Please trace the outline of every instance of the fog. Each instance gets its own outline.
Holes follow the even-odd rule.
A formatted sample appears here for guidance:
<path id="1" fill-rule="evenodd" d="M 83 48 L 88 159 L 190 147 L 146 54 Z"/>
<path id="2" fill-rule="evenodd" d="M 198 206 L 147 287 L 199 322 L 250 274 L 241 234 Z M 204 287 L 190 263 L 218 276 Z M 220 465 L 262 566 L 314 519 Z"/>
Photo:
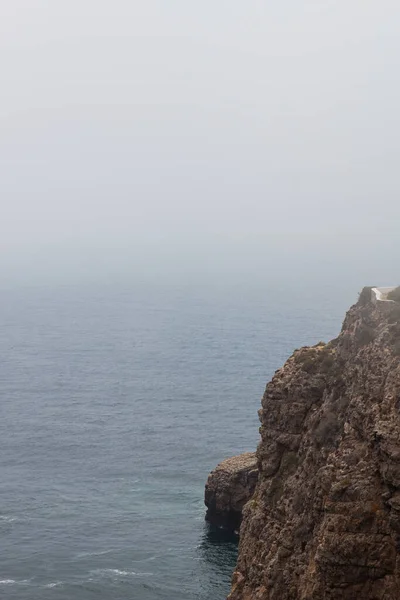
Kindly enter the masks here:
<path id="1" fill-rule="evenodd" d="M 0 57 L 2 81 L 0 100 L 0 276 L 2 281 L 103 276 L 193 277 L 207 274 L 254 275 L 278 268 L 285 277 L 331 271 L 338 278 L 344 264 L 358 283 L 393 283 L 400 249 L 399 108 L 400 4 L 392 0 L 324 0 L 224 0 L 196 2 L 185 0 L 12 0 L 0 0 Z"/>

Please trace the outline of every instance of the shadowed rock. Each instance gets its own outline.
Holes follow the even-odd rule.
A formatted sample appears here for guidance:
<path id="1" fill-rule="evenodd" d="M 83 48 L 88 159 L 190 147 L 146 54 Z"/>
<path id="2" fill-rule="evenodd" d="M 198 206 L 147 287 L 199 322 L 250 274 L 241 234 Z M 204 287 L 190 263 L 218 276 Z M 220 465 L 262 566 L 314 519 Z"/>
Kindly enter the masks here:
<path id="1" fill-rule="evenodd" d="M 210 474 L 207 481 L 205 491 L 205 502 L 207 509 L 206 520 L 212 524 L 226 529 L 235 530 L 239 529 L 242 516 L 242 511 L 243 507 L 251 498 L 254 492 L 258 477 L 257 462 L 255 453 L 246 453 L 241 455 L 227 459 L 220 463 Z"/>

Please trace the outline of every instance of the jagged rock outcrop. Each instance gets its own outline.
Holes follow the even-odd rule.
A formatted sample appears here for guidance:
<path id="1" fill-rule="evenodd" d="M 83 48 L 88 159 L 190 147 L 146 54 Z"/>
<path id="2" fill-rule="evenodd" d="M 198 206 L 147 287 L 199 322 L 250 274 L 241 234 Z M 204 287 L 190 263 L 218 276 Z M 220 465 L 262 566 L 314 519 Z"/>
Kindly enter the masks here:
<path id="1" fill-rule="evenodd" d="M 243 507 L 251 498 L 254 492 L 258 477 L 257 461 L 255 453 L 246 453 L 235 457 L 227 459 L 220 463 L 210 474 L 207 481 L 205 491 L 205 502 L 207 509 L 206 520 L 215 525 L 229 529 L 234 531 L 239 529 L 242 516 L 242 511 Z"/>
<path id="2" fill-rule="evenodd" d="M 400 600 L 400 305 L 396 303 L 372 303 L 370 289 L 365 288 L 360 296 L 359 302 L 349 310 L 339 337 L 331 342 L 297 350 L 267 386 L 259 413 L 261 440 L 257 452 L 259 478 L 253 498 L 244 508 L 237 568 L 233 576 L 229 600 Z"/>

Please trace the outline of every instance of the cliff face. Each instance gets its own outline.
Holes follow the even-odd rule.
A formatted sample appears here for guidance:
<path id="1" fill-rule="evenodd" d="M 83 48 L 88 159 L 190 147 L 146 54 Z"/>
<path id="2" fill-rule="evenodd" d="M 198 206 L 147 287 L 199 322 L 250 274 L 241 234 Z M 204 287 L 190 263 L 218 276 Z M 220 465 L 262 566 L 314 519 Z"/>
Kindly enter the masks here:
<path id="1" fill-rule="evenodd" d="M 251 498 L 254 492 L 258 477 L 258 473 L 256 457 L 255 453 L 246 453 L 235 457 L 224 460 L 211 472 L 208 478 L 205 489 L 205 502 L 207 509 L 206 520 L 216 526 L 235 531 L 239 529 L 242 517 L 242 511 L 243 507 Z"/>
<path id="2" fill-rule="evenodd" d="M 230 600 L 356 600 L 394 600 L 400 597 L 400 305 L 385 303 L 372 304 L 370 289 L 365 289 L 356 305 L 349 310 L 339 337 L 328 344 L 297 350 L 267 386 L 259 413 L 261 440 L 257 452 L 259 479 L 253 498 L 244 508 L 237 568 L 233 576 Z"/>

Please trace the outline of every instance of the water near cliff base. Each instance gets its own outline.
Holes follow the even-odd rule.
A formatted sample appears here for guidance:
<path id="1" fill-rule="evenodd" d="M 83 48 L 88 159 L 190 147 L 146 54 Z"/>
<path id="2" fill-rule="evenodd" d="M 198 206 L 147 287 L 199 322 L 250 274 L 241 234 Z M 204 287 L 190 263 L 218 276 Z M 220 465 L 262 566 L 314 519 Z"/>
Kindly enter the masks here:
<path id="1" fill-rule="evenodd" d="M 237 551 L 236 542 L 208 529 L 204 522 L 203 492 L 207 474 L 221 459 L 255 448 L 258 438 L 257 410 L 266 382 L 295 347 L 337 335 L 345 309 L 355 297 L 340 297 L 327 288 L 296 290 L 283 287 L 256 288 L 236 286 L 180 287 L 110 285 L 77 287 L 36 288 L 2 291 L 0 302 L 1 315 L 0 524 L 0 597 L 4 600 L 102 600 L 222 600 L 227 593 Z"/>

